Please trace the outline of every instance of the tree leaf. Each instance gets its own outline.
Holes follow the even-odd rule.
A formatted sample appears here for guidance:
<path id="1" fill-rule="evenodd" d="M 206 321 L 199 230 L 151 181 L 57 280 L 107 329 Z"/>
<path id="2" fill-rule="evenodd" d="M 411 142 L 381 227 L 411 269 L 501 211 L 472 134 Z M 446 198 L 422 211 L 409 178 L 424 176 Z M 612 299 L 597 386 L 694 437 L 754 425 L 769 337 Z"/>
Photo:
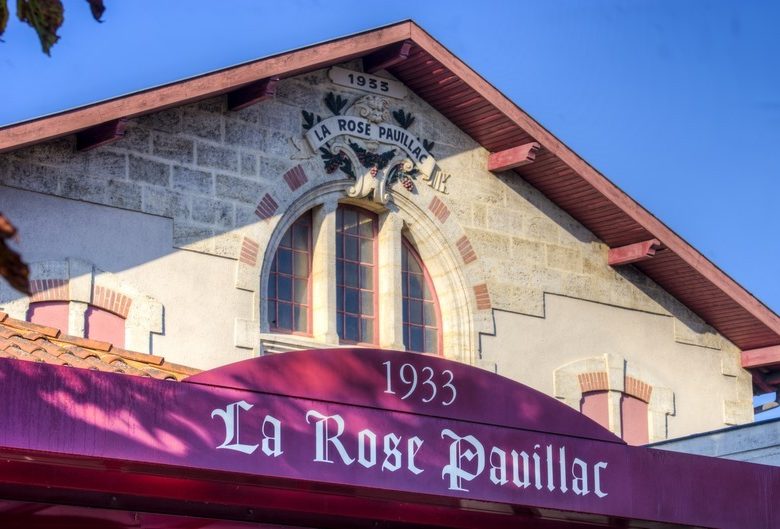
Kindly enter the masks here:
<path id="1" fill-rule="evenodd" d="M 4 33 L 9 19 L 9 12 L 7 2 L 7 0 L 0 0 L 0 37 Z"/>
<path id="2" fill-rule="evenodd" d="M 92 15 L 95 20 L 102 23 L 101 19 L 106 9 L 104 5 L 102 0 L 86 0 L 89 4 Z"/>
<path id="3" fill-rule="evenodd" d="M 64 9 L 60 0 L 17 0 L 17 16 L 19 20 L 28 24 L 36 31 L 40 40 L 43 52 L 50 56 L 50 49 L 59 39 L 57 32 L 64 20 Z"/>

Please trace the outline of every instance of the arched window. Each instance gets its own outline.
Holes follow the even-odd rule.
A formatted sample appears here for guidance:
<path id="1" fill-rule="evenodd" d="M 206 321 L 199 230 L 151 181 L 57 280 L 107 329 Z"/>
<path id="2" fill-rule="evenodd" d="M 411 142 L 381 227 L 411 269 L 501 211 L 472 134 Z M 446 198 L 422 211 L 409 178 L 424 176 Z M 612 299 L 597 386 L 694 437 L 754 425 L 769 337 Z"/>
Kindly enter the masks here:
<path id="1" fill-rule="evenodd" d="M 272 330 L 291 333 L 310 334 L 311 302 L 310 274 L 311 268 L 311 240 L 312 230 L 311 213 L 306 213 L 294 222 L 283 236 L 272 262 L 268 285 L 268 308 L 269 322 Z"/>
<path id="2" fill-rule="evenodd" d="M 378 339 L 376 309 L 377 275 L 376 271 L 377 255 L 377 217 L 373 213 L 351 206 L 339 206 L 337 211 L 336 230 L 336 285 L 337 307 L 337 330 L 339 338 L 345 343 L 359 343 L 376 344 Z"/>
<path id="3" fill-rule="evenodd" d="M 417 253 L 405 238 L 402 245 L 402 274 L 403 318 L 403 341 L 407 351 L 425 353 L 441 354 L 440 319 L 438 301 L 427 271 Z"/>

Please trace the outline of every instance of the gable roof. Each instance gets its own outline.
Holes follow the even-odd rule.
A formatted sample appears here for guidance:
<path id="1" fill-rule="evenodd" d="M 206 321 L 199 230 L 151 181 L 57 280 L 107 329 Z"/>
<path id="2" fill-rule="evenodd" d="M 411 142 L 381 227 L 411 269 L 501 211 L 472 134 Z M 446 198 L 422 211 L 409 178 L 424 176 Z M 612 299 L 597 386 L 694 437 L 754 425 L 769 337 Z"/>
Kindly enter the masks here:
<path id="1" fill-rule="evenodd" d="M 178 381 L 201 372 L 199 370 L 167 362 L 162 357 L 125 350 L 106 342 L 66 335 L 54 328 L 15 319 L 0 311 L 0 359 L 7 359 L 36 362 L 161 379 Z"/>
<path id="2" fill-rule="evenodd" d="M 541 145 L 534 162 L 513 170 L 591 231 L 612 249 L 657 239 L 660 244 L 654 257 L 632 264 L 743 350 L 748 350 L 780 347 L 780 317 L 763 304 L 684 240 L 590 165 L 412 21 L 405 21 L 380 28 L 287 52 L 180 81 L 44 117 L 0 128 L 0 153 L 91 128 L 115 120 L 134 117 L 230 92 L 262 80 L 288 77 L 358 58 L 384 68 L 490 152 L 494 153 L 536 141 Z M 780 348 L 775 354 L 780 361 Z"/>

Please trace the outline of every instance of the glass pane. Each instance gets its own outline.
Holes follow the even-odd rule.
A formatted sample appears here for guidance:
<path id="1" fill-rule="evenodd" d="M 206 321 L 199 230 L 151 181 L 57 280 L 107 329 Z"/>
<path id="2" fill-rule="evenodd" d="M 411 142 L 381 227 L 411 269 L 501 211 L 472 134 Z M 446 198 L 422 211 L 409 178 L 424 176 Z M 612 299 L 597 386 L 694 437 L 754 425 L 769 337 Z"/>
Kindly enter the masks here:
<path id="1" fill-rule="evenodd" d="M 274 255 L 271 266 L 271 271 L 274 272 L 277 270 L 277 259 L 276 255 Z"/>
<path id="2" fill-rule="evenodd" d="M 356 314 L 360 314 L 359 299 L 359 291 L 355 289 L 351 289 L 347 288 L 349 289 L 345 289 L 345 312 Z"/>
<path id="3" fill-rule="evenodd" d="M 422 286 L 423 280 L 422 276 L 418 275 L 410 274 L 409 277 L 409 289 L 408 296 L 412 298 L 418 299 L 422 299 Z"/>
<path id="4" fill-rule="evenodd" d="M 360 266 L 360 288 L 373 290 L 374 286 L 373 279 L 373 267 L 367 266 Z"/>
<path id="5" fill-rule="evenodd" d="M 276 306 L 276 302 L 269 299 L 268 304 L 268 321 L 271 326 L 277 326 Z"/>
<path id="6" fill-rule="evenodd" d="M 300 304 L 308 304 L 308 279 L 294 279 L 294 297 L 293 302 Z"/>
<path id="7" fill-rule="evenodd" d="M 373 238 L 373 219 L 369 216 L 364 214 L 360 214 L 360 220 L 359 233 L 361 237 L 369 238 Z"/>
<path id="8" fill-rule="evenodd" d="M 278 303 L 278 318 L 277 327 L 285 329 L 292 329 L 292 305 L 285 303 Z"/>
<path id="9" fill-rule="evenodd" d="M 345 233 L 357 234 L 357 211 L 350 209 L 343 209 L 343 229 Z"/>
<path id="10" fill-rule="evenodd" d="M 339 289 L 336 296 L 337 300 L 337 311 L 342 312 L 343 312 L 344 308 L 344 294 L 343 289 Z"/>
<path id="11" fill-rule="evenodd" d="M 344 237 L 344 255 L 345 259 L 354 261 L 358 261 L 359 259 L 358 249 L 359 239 L 352 237 L 346 236 L 348 237 Z"/>
<path id="12" fill-rule="evenodd" d="M 280 247 L 290 248 L 292 246 L 291 241 L 291 229 L 288 229 L 285 233 L 280 242 Z"/>
<path id="13" fill-rule="evenodd" d="M 355 341 L 359 341 L 359 318 L 354 316 L 345 316 L 345 334 L 344 338 L 348 340 Z"/>
<path id="14" fill-rule="evenodd" d="M 308 222 L 300 222 L 300 221 L 293 225 L 293 247 L 296 249 L 306 251 L 309 247 L 309 229 Z"/>
<path id="15" fill-rule="evenodd" d="M 410 300 L 409 303 L 409 322 L 414 324 L 423 325 L 422 312 L 422 303 L 418 301 Z"/>
<path id="16" fill-rule="evenodd" d="M 438 332 L 434 329 L 425 329 L 425 347 L 424 352 L 429 353 L 438 353 Z"/>
<path id="17" fill-rule="evenodd" d="M 361 342 L 374 343 L 374 334 L 373 330 L 374 320 L 372 319 L 363 318 L 360 320 L 361 326 Z"/>
<path id="18" fill-rule="evenodd" d="M 361 262 L 368 263 L 370 264 L 374 262 L 373 256 L 374 248 L 373 239 L 360 239 L 360 258 Z"/>
<path id="19" fill-rule="evenodd" d="M 403 322 L 406 323 L 409 321 L 409 312 L 408 308 L 409 302 L 408 300 L 404 299 L 402 304 L 403 308 L 402 307 L 403 315 Z"/>
<path id="20" fill-rule="evenodd" d="M 296 252 L 293 255 L 294 271 L 294 275 L 298 277 L 308 277 L 309 271 L 308 254 L 304 253 Z"/>
<path id="21" fill-rule="evenodd" d="M 410 327 L 410 340 L 409 349 L 413 351 L 420 352 L 424 352 L 424 342 L 423 329 L 420 327 Z"/>
<path id="22" fill-rule="evenodd" d="M 282 276 L 278 276 L 278 284 L 277 299 L 281 300 L 290 301 L 292 300 L 292 281 L 290 277 Z"/>
<path id="23" fill-rule="evenodd" d="M 348 286 L 358 287 L 359 283 L 358 270 L 358 265 L 354 263 L 344 262 L 344 284 Z"/>
<path id="24" fill-rule="evenodd" d="M 277 253 L 278 265 L 278 272 L 286 274 L 292 274 L 292 252 L 289 250 L 280 248 Z"/>
<path id="25" fill-rule="evenodd" d="M 361 307 L 361 314 L 365 316 L 374 316 L 374 297 L 372 292 L 363 290 L 364 291 L 360 291 Z"/>
<path id="26" fill-rule="evenodd" d="M 343 319 L 343 314 L 339 313 L 337 313 L 337 333 L 340 338 L 344 338 Z"/>
<path id="27" fill-rule="evenodd" d="M 294 331 L 305 332 L 308 330 L 307 309 L 308 308 L 304 307 L 294 306 Z"/>
<path id="28" fill-rule="evenodd" d="M 426 326 L 436 327 L 437 321 L 436 323 L 435 305 L 431 302 L 423 302 L 424 318 L 424 322 Z"/>
<path id="29" fill-rule="evenodd" d="M 268 297 L 271 298 L 276 298 L 276 274 L 271 273 L 269 277 L 268 288 Z"/>
<path id="30" fill-rule="evenodd" d="M 338 232 L 336 239 L 336 252 L 337 258 L 342 258 L 343 256 L 343 236 L 339 233 Z"/>
<path id="31" fill-rule="evenodd" d="M 409 271 L 413 273 L 422 274 L 422 271 L 416 258 L 416 257 L 410 254 L 408 260 L 407 266 Z"/>
<path id="32" fill-rule="evenodd" d="M 344 283 L 343 270 L 343 261 L 337 261 L 336 264 L 336 284 L 339 285 L 343 285 Z"/>
<path id="33" fill-rule="evenodd" d="M 429 286 L 427 281 L 423 281 L 423 287 L 424 299 L 428 301 L 432 301 L 433 300 L 431 290 Z"/>

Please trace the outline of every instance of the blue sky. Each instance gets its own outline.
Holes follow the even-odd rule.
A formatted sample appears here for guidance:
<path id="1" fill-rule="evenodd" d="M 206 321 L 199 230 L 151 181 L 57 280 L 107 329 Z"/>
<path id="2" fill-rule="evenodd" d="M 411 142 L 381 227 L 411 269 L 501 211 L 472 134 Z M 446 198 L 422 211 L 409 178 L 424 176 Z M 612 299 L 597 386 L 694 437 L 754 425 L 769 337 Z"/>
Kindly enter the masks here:
<path id="1" fill-rule="evenodd" d="M 107 0 L 103 24 L 94 23 L 84 0 L 65 0 L 66 20 L 50 58 L 42 54 L 33 31 L 12 18 L 0 47 L 0 124 L 8 124 L 187 77 L 289 49 L 410 18 L 414 20 L 602 172 L 775 311 L 780 311 L 780 283 L 776 276 L 780 259 L 780 66 L 780 3 L 768 1 L 524 1 L 324 1 L 306 0 L 277 2 L 238 0 L 172 2 Z"/>

